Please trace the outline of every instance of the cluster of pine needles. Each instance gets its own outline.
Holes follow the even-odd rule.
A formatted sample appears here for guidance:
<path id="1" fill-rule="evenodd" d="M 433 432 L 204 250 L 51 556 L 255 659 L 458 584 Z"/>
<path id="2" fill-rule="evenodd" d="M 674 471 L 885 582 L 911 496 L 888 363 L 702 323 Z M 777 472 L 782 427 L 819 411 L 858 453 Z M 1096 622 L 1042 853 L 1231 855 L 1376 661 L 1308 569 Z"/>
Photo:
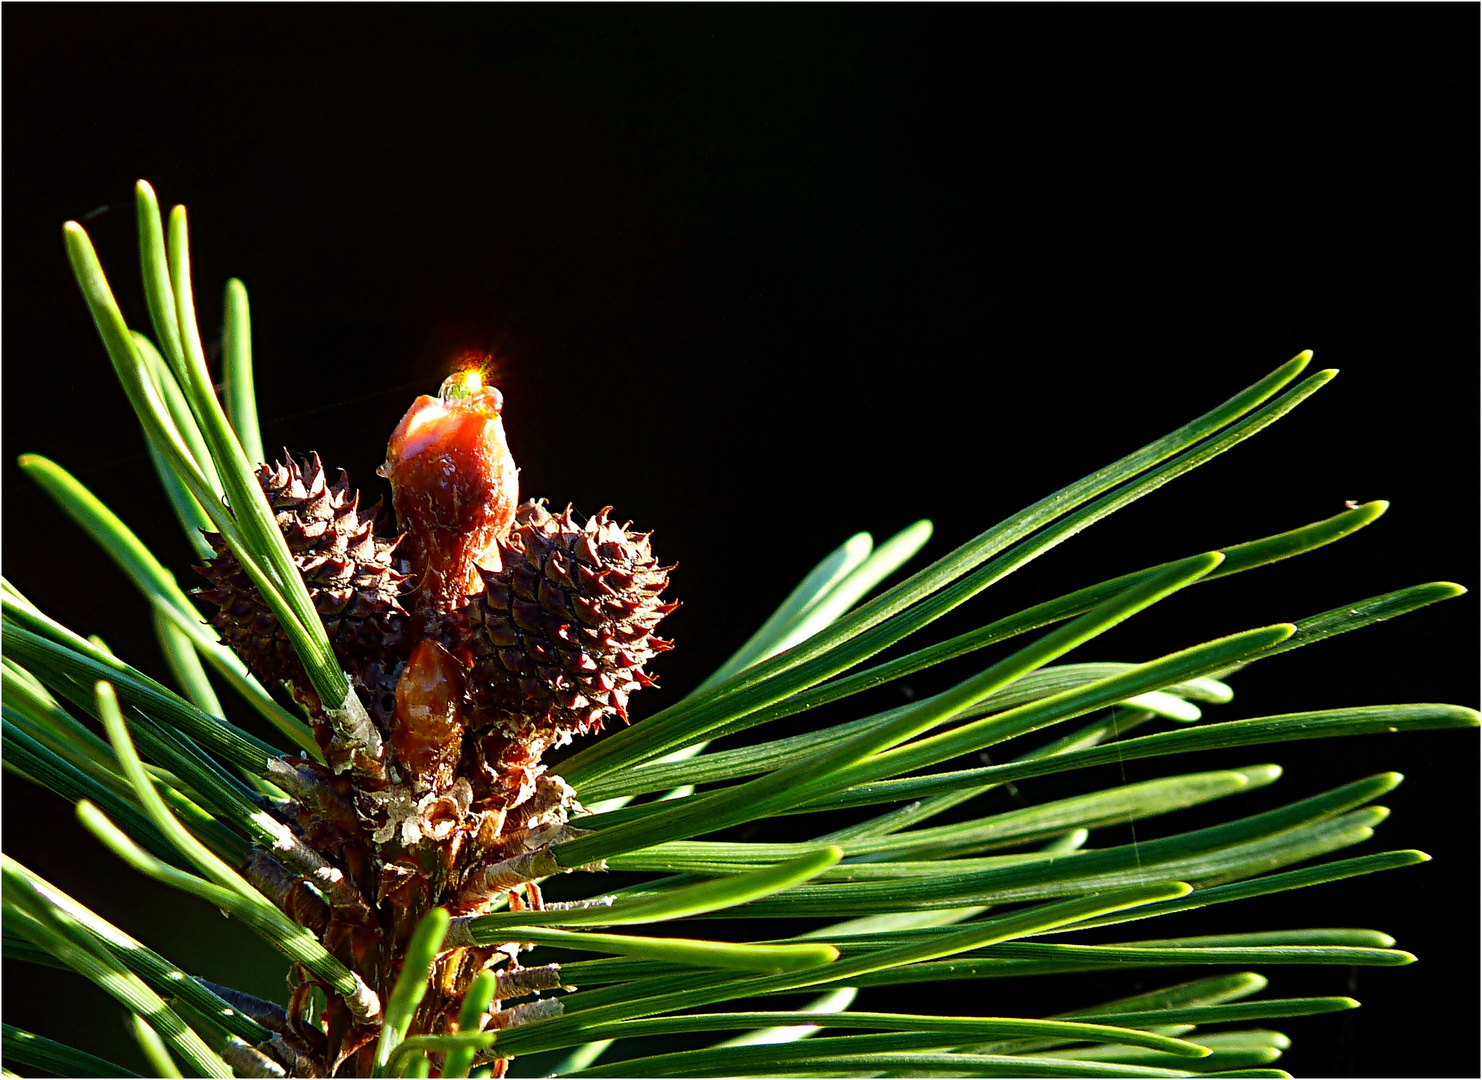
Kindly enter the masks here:
<path id="1" fill-rule="evenodd" d="M 452 920 L 436 909 L 416 928 L 398 984 L 381 1007 L 376 1075 L 501 1075 L 504 1068 L 564 1076 L 1270 1076 L 1289 1040 L 1267 1022 L 1356 1007 L 1349 997 L 1271 998 L 1251 965 L 1404 965 L 1415 959 L 1381 931 L 1337 927 L 1160 939 L 1138 926 L 1117 943 L 1075 944 L 1076 933 L 1398 869 L 1427 859 L 1411 849 L 1328 859 L 1370 837 L 1400 776 L 1382 772 L 1271 810 L 1137 844 L 1093 846 L 1091 834 L 1261 788 L 1281 775 L 1274 764 L 1171 775 L 939 825 L 931 820 L 1011 782 L 1137 759 L 1339 736 L 1478 726 L 1476 710 L 1437 704 L 1376 705 L 1204 723 L 1200 707 L 1230 701 L 1230 672 L 1462 593 L 1452 583 L 1423 584 L 1202 643 L 1140 663 L 1054 663 L 1117 624 L 1180 590 L 1304 554 L 1375 522 L 1383 503 L 1076 588 L 966 633 L 878 657 L 1054 546 L 1258 433 L 1324 387 L 1334 372 L 1307 375 L 1305 353 L 1187 424 L 1000 522 L 893 586 L 879 588 L 927 542 L 931 524 L 921 521 L 878 547 L 860 533 L 826 556 L 729 661 L 681 701 L 586 746 L 553 767 L 590 812 L 551 854 L 560 869 L 603 865 L 637 883 L 612 890 L 600 872 L 560 878 L 570 903 Z M 3 583 L 3 765 L 11 777 L 61 794 L 98 844 L 99 872 L 141 873 L 221 910 L 341 994 L 365 992 L 347 966 L 237 872 L 252 845 L 273 841 L 271 760 L 320 752 L 304 719 L 221 643 L 175 575 L 59 463 L 28 455 L 21 466 L 146 597 L 175 689 L 149 676 Z M 227 285 L 222 392 L 215 391 L 196 326 L 183 207 L 162 224 L 152 189 L 138 186 L 143 277 L 156 342 L 127 327 L 83 228 L 64 230 L 73 268 L 181 526 L 202 559 L 204 529 L 220 533 L 269 599 L 325 703 L 354 699 L 252 474 L 263 457 L 253 397 L 246 290 Z M 273 1046 L 283 1023 L 312 1023 L 325 1002 L 311 995 L 304 1016 L 194 976 L 8 856 L 2 861 L 5 961 L 72 969 L 123 1005 L 155 1076 L 285 1076 Z M 963 980 L 1204 966 L 1216 974 L 1046 1018 L 862 1011 L 851 1007 L 863 988 L 896 987 L 893 1000 L 936 1007 L 985 995 L 956 992 Z M 464 999 L 459 1034 L 421 1035 L 408 1029 L 434 960 L 446 947 L 514 941 L 548 951 L 560 977 L 513 1010 L 521 1022 L 479 1031 L 500 977 L 485 972 Z M 937 694 L 787 738 L 708 745 L 1007 642 L 984 669 Z M 31 1032 L 4 1027 L 5 1075 L 132 1076 L 128 1069 Z M 791 843 L 727 842 L 702 837 L 783 816 Z M 963 766 L 983 751 L 1035 732 L 1044 740 L 1003 764 Z M 257 713 L 267 739 L 225 719 L 222 686 Z M 779 920 L 770 940 L 733 940 L 725 920 Z M 854 823 L 820 835 L 811 814 Z M 795 934 L 789 919 L 828 924 Z M 702 918 L 710 938 L 685 933 Z"/>

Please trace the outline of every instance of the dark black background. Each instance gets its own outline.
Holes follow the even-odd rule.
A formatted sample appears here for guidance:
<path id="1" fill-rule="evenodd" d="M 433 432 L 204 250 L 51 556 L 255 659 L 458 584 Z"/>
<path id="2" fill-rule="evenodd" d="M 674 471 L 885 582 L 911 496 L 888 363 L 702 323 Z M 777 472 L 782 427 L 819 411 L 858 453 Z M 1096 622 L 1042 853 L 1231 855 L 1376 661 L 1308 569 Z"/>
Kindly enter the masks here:
<path id="1" fill-rule="evenodd" d="M 318 451 L 373 491 L 386 436 L 415 393 L 431 392 L 463 350 L 493 351 L 524 491 L 589 512 L 607 503 L 654 534 L 685 607 L 667 624 L 678 643 L 639 716 L 678 698 L 736 647 L 813 562 L 859 528 L 883 537 L 925 515 L 937 523 L 930 556 L 1214 405 L 1305 347 L 1344 374 L 1288 420 L 1055 551 L 945 620 L 953 632 L 1103 577 L 1332 515 L 1348 500 L 1392 499 L 1391 513 L 1355 538 L 1292 562 L 1183 593 L 1113 633 L 1087 657 L 1132 660 L 1430 579 L 1477 585 L 1477 9 L 1473 6 L 384 8 L 8 6 L 5 13 L 4 573 L 50 613 L 158 673 L 143 602 L 15 469 L 18 452 L 41 451 L 73 470 L 190 583 L 189 559 L 65 263 L 59 224 L 91 213 L 88 226 L 130 322 L 143 327 L 130 185 L 141 176 L 191 211 L 196 290 L 207 337 L 219 328 L 221 283 L 234 274 L 248 285 L 265 443 Z M 1468 731 L 1304 744 L 1127 765 L 1125 779 L 1275 759 L 1286 777 L 1208 817 L 1251 811 L 1389 768 L 1409 774 L 1369 851 L 1419 846 L 1437 858 L 1427 865 L 1140 926 L 1123 938 L 1289 926 L 1374 926 L 1422 959 L 1406 969 L 1271 968 L 1269 996 L 1354 993 L 1363 1011 L 1273 1024 L 1297 1039 L 1282 1065 L 1304 1075 L 1476 1075 L 1478 740 Z M 1477 704 L 1475 595 L 1251 668 L 1219 718 L 1402 700 Z M 192 968 L 274 995 L 282 967 L 240 928 L 127 874 L 77 831 L 63 802 L 6 778 L 5 848 Z M 69 976 L 7 966 L 6 1020 L 36 1028 L 128 1056 L 116 1007 Z M 1201 975 L 1203 971 L 946 986 L 934 1007 L 986 1014 L 1064 1008 Z M 1139 826 L 1140 838 L 1206 820 L 1193 813 Z"/>

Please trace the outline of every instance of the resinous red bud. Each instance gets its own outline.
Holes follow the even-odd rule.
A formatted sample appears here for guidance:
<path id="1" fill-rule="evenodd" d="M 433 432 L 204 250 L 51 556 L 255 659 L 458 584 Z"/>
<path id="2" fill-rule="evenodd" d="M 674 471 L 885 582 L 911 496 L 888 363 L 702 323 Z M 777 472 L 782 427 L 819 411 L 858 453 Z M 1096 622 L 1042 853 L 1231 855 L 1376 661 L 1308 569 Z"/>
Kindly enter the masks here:
<path id="1" fill-rule="evenodd" d="M 418 581 L 417 605 L 424 617 L 432 618 L 455 609 L 463 598 L 478 587 L 474 566 L 496 552 L 495 543 L 508 535 L 518 500 L 518 476 L 501 421 L 502 396 L 497 389 L 454 375 L 437 397 L 419 396 L 393 432 L 381 472 L 391 483 L 396 516 L 407 536 L 406 552 Z"/>
<path id="2" fill-rule="evenodd" d="M 416 646 L 396 685 L 396 721 L 391 740 L 400 760 L 418 787 L 443 788 L 450 782 L 461 752 L 464 726 L 462 704 L 465 687 L 462 668 L 455 658 L 435 642 L 424 640 Z"/>

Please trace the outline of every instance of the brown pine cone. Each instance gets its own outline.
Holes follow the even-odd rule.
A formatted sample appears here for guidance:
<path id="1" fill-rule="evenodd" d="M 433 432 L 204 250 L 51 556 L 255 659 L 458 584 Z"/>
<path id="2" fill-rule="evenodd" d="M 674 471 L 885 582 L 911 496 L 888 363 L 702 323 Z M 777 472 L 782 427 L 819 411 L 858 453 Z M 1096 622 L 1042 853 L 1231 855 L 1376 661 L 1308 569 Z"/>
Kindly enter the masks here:
<path id="1" fill-rule="evenodd" d="M 578 525 L 569 506 L 561 515 L 551 515 L 540 501 L 520 505 L 509 538 L 499 543 L 500 571 L 480 571 L 485 588 L 459 614 L 462 643 L 474 659 L 469 692 L 479 710 L 510 718 L 503 725 L 513 730 L 534 723 L 556 745 L 569 741 L 571 733 L 598 730 L 609 715 L 627 720 L 626 704 L 632 691 L 654 684 L 642 665 L 672 645 L 653 633 L 659 621 L 679 605 L 659 601 L 671 567 L 660 566 L 652 555 L 648 534 L 634 534 L 608 517 L 608 507 Z"/>
<path id="2" fill-rule="evenodd" d="M 301 464 L 285 452 L 286 463 L 260 466 L 257 475 L 338 657 L 371 715 L 385 728 L 395 712 L 396 671 L 411 648 L 406 634 L 408 617 L 398 598 L 405 592 L 407 576 L 394 568 L 396 542 L 375 536 L 375 521 L 380 504 L 362 512 L 358 492 L 351 492 L 344 474 L 331 487 L 317 453 Z M 286 681 L 298 699 L 313 706 L 318 704 L 302 665 L 273 613 L 218 534 L 206 534 L 217 556 L 205 566 L 196 568 L 211 584 L 196 593 L 220 608 L 210 621 L 255 674 L 269 684 Z"/>

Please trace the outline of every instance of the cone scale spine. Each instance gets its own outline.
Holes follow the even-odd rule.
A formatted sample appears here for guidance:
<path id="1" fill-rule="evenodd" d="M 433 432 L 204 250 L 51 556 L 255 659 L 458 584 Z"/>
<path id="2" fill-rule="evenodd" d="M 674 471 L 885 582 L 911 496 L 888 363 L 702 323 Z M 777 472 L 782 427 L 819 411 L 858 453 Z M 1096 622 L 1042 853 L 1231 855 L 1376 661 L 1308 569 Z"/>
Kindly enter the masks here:
<path id="1" fill-rule="evenodd" d="M 504 436 L 501 393 L 469 371 L 447 379 L 437 396 L 419 396 L 392 434 L 381 474 L 390 481 L 398 528 L 394 539 L 375 533 L 377 506 L 365 511 L 343 475 L 331 486 L 317 456 L 260 468 L 258 476 L 343 668 L 384 739 L 378 769 L 341 772 L 298 759 L 283 759 L 273 774 L 291 797 L 293 830 L 347 877 L 346 888 L 316 894 L 269 852 L 256 851 L 243 871 L 386 999 L 399 973 L 402 952 L 420 916 L 435 905 L 461 916 L 485 912 L 507 894 L 512 907 L 543 904 L 538 887 L 507 870 L 574 833 L 568 821 L 582 810 L 564 781 L 544 774 L 543 753 L 626 715 L 630 694 L 654 683 L 643 665 L 671 646 L 653 631 L 676 605 L 660 600 L 671 569 L 655 562 L 648 538 L 615 523 L 607 508 L 581 523 L 570 509 L 552 515 L 541 502 L 518 503 L 518 472 Z M 199 570 L 209 583 L 199 594 L 218 606 L 211 622 L 254 673 L 270 685 L 283 682 L 308 713 L 332 767 L 340 747 L 288 639 L 232 554 L 214 537 L 216 557 Z M 377 1035 L 331 991 L 316 1023 L 295 1022 L 293 1074 L 368 1074 Z M 518 946 L 452 948 L 440 956 L 410 1034 L 456 1031 L 458 1003 L 479 971 L 499 965 L 510 976 L 521 969 Z M 315 977 L 298 967 L 294 1006 L 305 1006 Z M 510 985 L 559 984 L 558 973 L 510 981 Z M 498 1001 L 482 1023 L 499 1027 Z"/>

